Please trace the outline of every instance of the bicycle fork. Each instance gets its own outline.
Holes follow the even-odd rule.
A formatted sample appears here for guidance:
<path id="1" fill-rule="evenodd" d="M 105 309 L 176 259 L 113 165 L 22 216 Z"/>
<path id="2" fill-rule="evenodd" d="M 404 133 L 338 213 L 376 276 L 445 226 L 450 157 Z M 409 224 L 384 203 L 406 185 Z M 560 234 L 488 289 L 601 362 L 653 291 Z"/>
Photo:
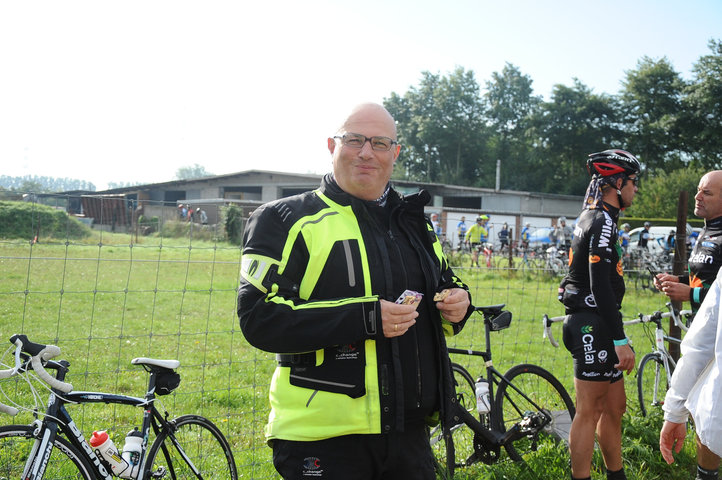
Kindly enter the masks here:
<path id="1" fill-rule="evenodd" d="M 52 424 L 43 429 L 38 423 L 34 432 L 34 435 L 40 432 L 43 434 L 40 437 L 36 436 L 25 466 L 23 471 L 22 480 L 31 480 L 41 478 L 44 474 L 53 447 L 53 443 L 57 432 L 57 424 Z"/>

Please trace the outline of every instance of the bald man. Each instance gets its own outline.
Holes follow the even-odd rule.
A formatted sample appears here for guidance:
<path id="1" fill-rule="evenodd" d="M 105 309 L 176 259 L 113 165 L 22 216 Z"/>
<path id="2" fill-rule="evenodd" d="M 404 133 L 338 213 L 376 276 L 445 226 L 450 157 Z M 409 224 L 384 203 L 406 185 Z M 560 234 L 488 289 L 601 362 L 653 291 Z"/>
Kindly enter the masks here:
<path id="1" fill-rule="evenodd" d="M 668 464 L 674 461 L 673 450 L 679 452 L 686 436 L 686 422 L 690 413 L 694 417 L 697 431 L 695 435 L 697 447 L 697 480 L 717 480 L 722 444 L 719 440 L 722 431 L 718 427 L 722 412 L 713 410 L 716 403 L 700 400 L 699 391 L 714 392 L 711 398 L 719 398 L 722 387 L 718 381 L 722 348 L 717 322 L 720 303 L 720 288 L 718 276 L 722 259 L 722 171 L 710 171 L 701 178 L 695 198 L 695 215 L 705 220 L 705 227 L 699 238 L 689 259 L 689 275 L 679 277 L 667 274 L 658 274 L 655 283 L 670 299 L 681 302 L 690 300 L 693 310 L 698 311 L 694 324 L 682 343 L 682 357 L 676 369 L 663 407 L 665 419 L 660 435 L 660 450 Z M 711 296 L 705 301 L 711 291 Z"/>
<path id="2" fill-rule="evenodd" d="M 394 119 L 382 105 L 368 103 L 356 107 L 326 143 L 333 160 L 333 173 L 325 176 L 319 189 L 262 205 L 249 218 L 244 235 L 242 271 L 237 305 L 241 328 L 249 343 L 262 350 L 276 353 L 277 364 L 270 386 L 271 411 L 266 429 L 275 467 L 285 480 L 313 477 L 355 479 L 436 479 L 426 425 L 433 417 L 440 418 L 446 433 L 453 424 L 454 390 L 445 336 L 459 333 L 472 310 L 468 288 L 452 272 L 423 209 L 431 197 L 425 190 L 405 197 L 391 187 L 390 178 L 400 151 Z"/>
<path id="3" fill-rule="evenodd" d="M 672 300 L 681 302 L 690 301 L 693 310 L 698 310 L 700 306 L 716 277 L 722 263 L 722 171 L 718 170 L 709 172 L 701 178 L 695 198 L 695 216 L 705 219 L 705 227 L 699 238 L 689 259 L 688 275 L 677 276 L 666 273 L 658 274 L 655 280 L 656 287 L 664 293 Z"/>

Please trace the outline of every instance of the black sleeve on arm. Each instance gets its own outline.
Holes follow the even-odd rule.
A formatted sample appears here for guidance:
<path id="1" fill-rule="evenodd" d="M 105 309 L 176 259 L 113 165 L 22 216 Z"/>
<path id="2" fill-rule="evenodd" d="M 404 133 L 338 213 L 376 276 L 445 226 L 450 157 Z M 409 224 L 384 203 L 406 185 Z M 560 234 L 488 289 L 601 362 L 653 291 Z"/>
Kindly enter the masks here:
<path id="1" fill-rule="evenodd" d="M 622 319 L 610 280 L 610 275 L 611 269 L 617 267 L 612 265 L 609 259 L 602 258 L 600 261 L 589 264 L 590 274 L 590 285 L 596 304 L 597 311 L 609 327 L 613 340 L 621 340 L 625 338 Z"/>
<path id="2" fill-rule="evenodd" d="M 241 278 L 237 302 L 237 311 L 242 332 L 249 344 L 266 351 L 280 353 L 295 353 L 312 351 L 330 346 L 348 344 L 377 335 L 380 324 L 380 304 L 375 296 L 326 299 L 305 299 L 300 297 L 299 288 L 309 260 L 306 246 L 301 238 L 289 239 L 289 231 L 275 209 L 261 207 L 249 218 L 244 236 Z M 291 252 L 289 259 L 283 257 L 283 251 Z M 294 242 L 292 248 L 285 248 L 287 242 Z"/>

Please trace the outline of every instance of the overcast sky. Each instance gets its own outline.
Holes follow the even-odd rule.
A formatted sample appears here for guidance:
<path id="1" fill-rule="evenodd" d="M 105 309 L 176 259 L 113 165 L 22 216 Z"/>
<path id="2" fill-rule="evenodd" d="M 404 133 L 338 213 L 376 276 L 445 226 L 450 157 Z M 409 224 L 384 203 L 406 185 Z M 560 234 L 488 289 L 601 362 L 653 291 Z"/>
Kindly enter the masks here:
<path id="1" fill-rule="evenodd" d="M 214 175 L 256 169 L 325 174 L 331 167 L 326 141 L 353 106 L 362 101 L 380 102 L 394 92 L 401 94 L 419 83 L 423 70 L 446 75 L 457 66 L 473 71 L 481 88 L 507 61 L 532 78 L 535 92 L 548 100 L 553 84 L 571 85 L 575 77 L 598 93 L 618 93 L 626 71 L 635 69 L 641 57 L 667 58 L 685 79 L 691 79 L 690 68 L 699 57 L 709 53 L 708 40 L 722 38 L 722 0 L 501 1 L 497 0 L 371 0 L 356 2 L 322 0 L 290 1 L 40 1 L 5 1 L 0 3 L 0 174 L 63 177 L 92 181 L 101 190 L 110 182 L 159 182 L 173 180 L 178 168 L 198 164 Z"/>

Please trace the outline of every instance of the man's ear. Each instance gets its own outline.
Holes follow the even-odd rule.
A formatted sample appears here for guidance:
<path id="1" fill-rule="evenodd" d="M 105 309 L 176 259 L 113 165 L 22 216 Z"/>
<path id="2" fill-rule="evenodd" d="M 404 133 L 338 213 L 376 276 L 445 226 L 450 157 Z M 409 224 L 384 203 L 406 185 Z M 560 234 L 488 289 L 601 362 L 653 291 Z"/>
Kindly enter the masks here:
<path id="1" fill-rule="evenodd" d="M 618 178 L 616 181 L 616 189 L 620 191 L 624 183 L 624 179 L 622 178 Z"/>

